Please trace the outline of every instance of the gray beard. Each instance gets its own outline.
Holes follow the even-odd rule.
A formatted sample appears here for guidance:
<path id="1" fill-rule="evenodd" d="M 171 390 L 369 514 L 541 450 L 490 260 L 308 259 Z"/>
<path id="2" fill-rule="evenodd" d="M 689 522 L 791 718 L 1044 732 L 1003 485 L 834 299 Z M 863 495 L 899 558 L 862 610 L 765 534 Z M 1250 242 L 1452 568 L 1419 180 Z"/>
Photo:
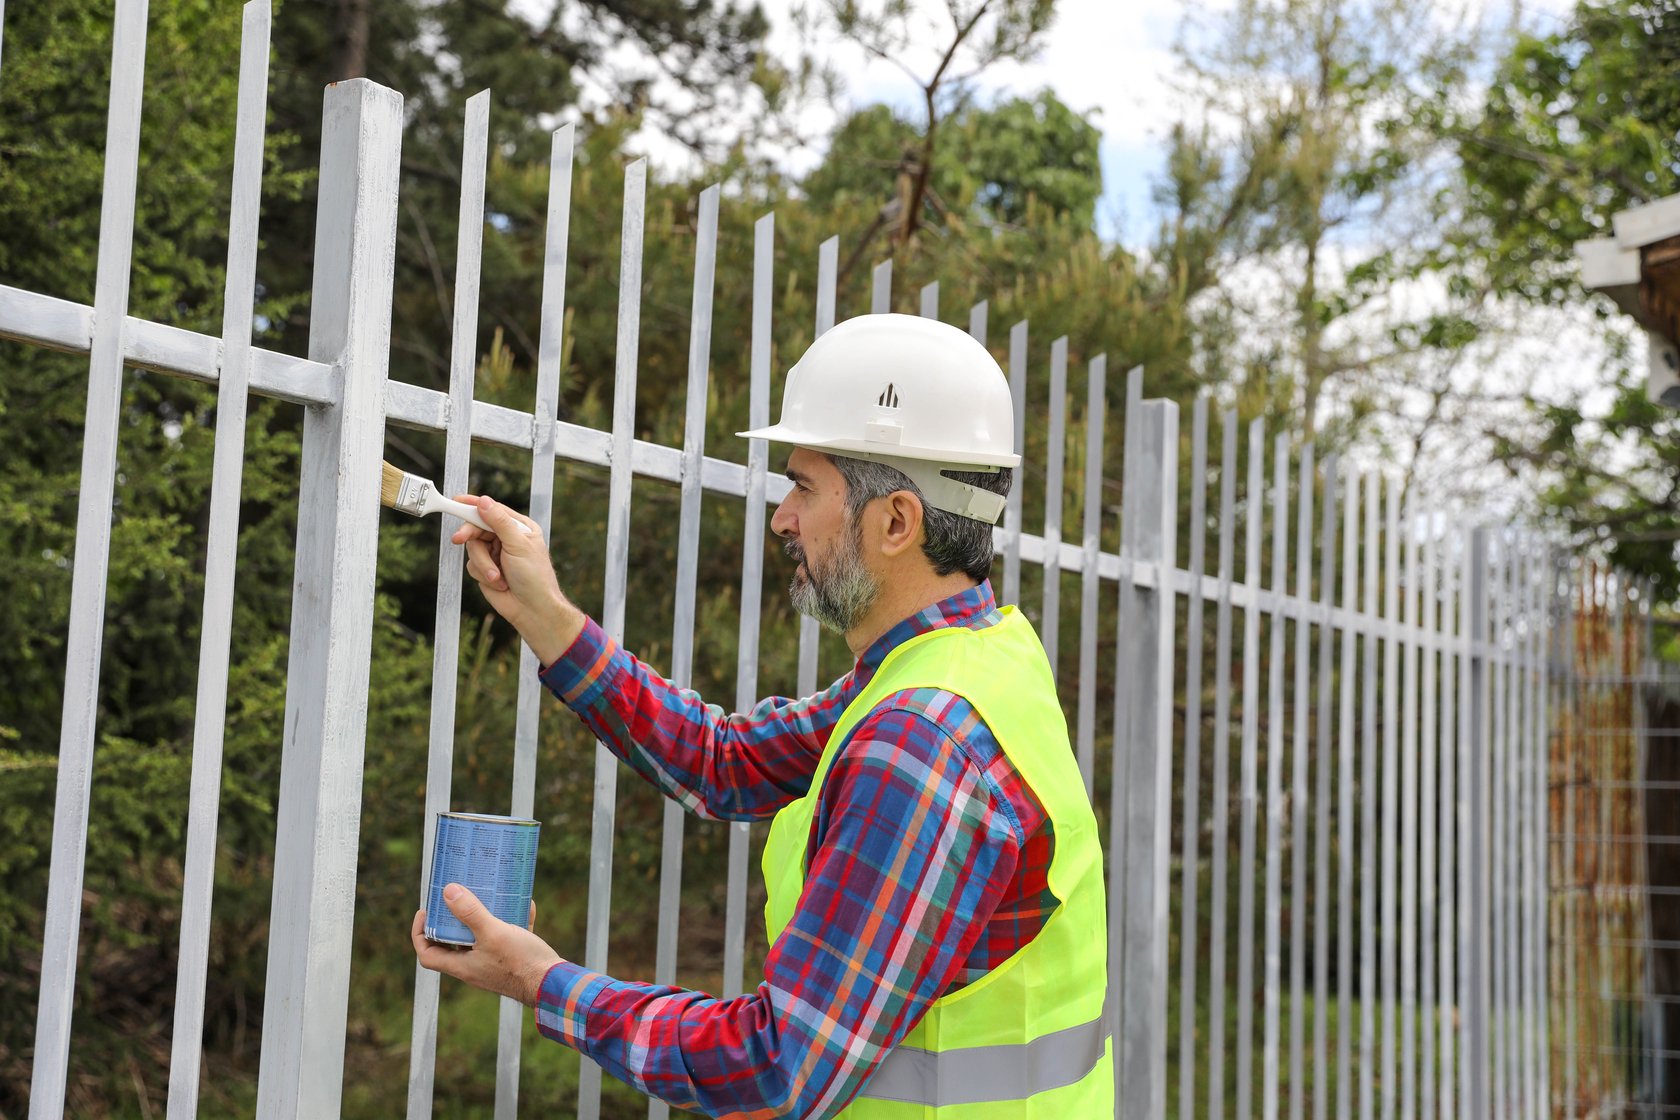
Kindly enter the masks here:
<path id="1" fill-rule="evenodd" d="M 790 558 L 805 564 L 805 578 L 802 582 L 796 572 L 789 585 L 790 600 L 796 610 L 812 618 L 826 628 L 843 635 L 855 628 L 875 602 L 880 586 L 861 561 L 858 526 L 854 526 L 845 543 L 822 568 L 817 568 L 805 560 L 803 549 L 791 540 L 784 543 L 784 550 Z"/>

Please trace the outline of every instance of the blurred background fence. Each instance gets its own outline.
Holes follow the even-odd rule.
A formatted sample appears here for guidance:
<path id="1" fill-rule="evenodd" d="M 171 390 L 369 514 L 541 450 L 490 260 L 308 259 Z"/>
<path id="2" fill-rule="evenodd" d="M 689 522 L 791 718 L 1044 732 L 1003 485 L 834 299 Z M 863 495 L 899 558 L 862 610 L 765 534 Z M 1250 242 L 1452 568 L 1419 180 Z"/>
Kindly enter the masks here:
<path id="1" fill-rule="evenodd" d="M 1141 367 L 1111 378 L 1106 354 L 1020 321 L 994 324 L 989 300 L 942 309 L 939 280 L 906 286 L 889 260 L 853 277 L 832 235 L 806 245 L 714 186 L 692 199 L 651 198 L 647 170 L 554 130 L 543 179 L 523 185 L 542 239 L 534 404 L 512 401 L 499 326 L 486 354 L 479 320 L 486 234 L 512 219 L 485 202 L 494 156 L 489 91 L 464 103 L 453 271 L 425 243 L 451 345 L 436 388 L 388 377 L 405 167 L 404 98 L 365 78 L 329 86 L 323 104 L 306 356 L 255 347 L 272 16 L 265 0 L 245 6 L 220 334 L 130 315 L 140 170 L 147 3 L 117 0 L 93 302 L 0 284 L 0 341 L 85 358 L 71 547 L 56 752 L 4 723 L 11 838 L 35 838 L 7 913 L 0 1107 L 38 1116 L 124 1114 L 110 1071 L 146 1113 L 165 1080 L 169 1116 L 390 1114 L 405 1093 L 408 1115 L 663 1115 L 663 1110 L 537 1037 L 520 1009 L 414 971 L 405 936 L 439 810 L 508 811 L 545 820 L 539 894 L 545 935 L 587 965 L 733 995 L 751 985 L 764 950 L 748 868 L 762 829 L 686 821 L 644 790 L 617 790 L 617 764 L 539 691 L 533 658 L 467 612 L 451 527 L 397 525 L 376 507 L 382 456 L 435 472 L 446 491 L 515 490 L 553 540 L 564 578 L 605 627 L 677 679 L 744 707 L 768 691 L 808 691 L 849 667 L 842 647 L 787 611 L 764 515 L 786 490 L 764 445 L 708 447 L 707 437 L 766 422 L 785 365 L 839 317 L 901 309 L 956 321 L 996 352 L 1015 393 L 1024 468 L 997 536 L 996 589 L 1033 617 L 1049 652 L 1109 854 L 1118 1116 L 1612 1116 L 1672 1112 L 1668 1009 L 1680 1000 L 1680 929 L 1668 928 L 1680 777 L 1663 752 L 1680 707 L 1654 660 L 1650 588 L 1575 560 L 1537 532 L 1492 523 L 1387 471 L 1318 452 L 1319 437 L 1163 386 Z M 129 624 L 123 537 L 143 503 L 123 471 L 140 395 L 179 381 L 215 387 L 161 437 L 210 441 L 209 505 L 189 533 L 203 560 L 197 641 L 180 696 L 143 696 L 106 629 Z M 100 729 L 130 707 L 169 703 L 177 752 Z M 605 163 L 613 164 L 616 222 L 573 202 Z M 176 846 L 162 856 L 122 837 L 157 825 L 123 796 L 147 799 Z M 566 283 L 611 277 L 616 306 L 578 311 Z M 582 352 L 611 366 L 580 399 L 561 378 Z M 649 216 L 681 229 L 683 253 L 647 258 Z M 294 532 L 287 548 L 254 549 L 251 522 L 273 515 Z M 252 599 L 277 600 L 282 628 L 251 645 Z M 430 610 L 392 601 L 397 577 L 431 589 Z M 733 301 L 746 334 L 714 335 Z M 147 594 L 183 598 L 164 569 Z M 248 721 L 256 697 L 284 720 Z M 684 341 L 642 350 L 682 323 Z"/>

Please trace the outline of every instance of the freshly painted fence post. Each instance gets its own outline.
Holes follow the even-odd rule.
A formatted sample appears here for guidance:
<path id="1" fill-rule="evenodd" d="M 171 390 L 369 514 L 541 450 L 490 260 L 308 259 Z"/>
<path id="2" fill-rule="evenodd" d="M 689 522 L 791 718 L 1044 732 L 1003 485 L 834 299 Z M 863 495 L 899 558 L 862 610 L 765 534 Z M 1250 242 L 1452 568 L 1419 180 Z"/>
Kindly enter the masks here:
<path id="1" fill-rule="evenodd" d="M 490 98 L 487 90 L 468 99 L 463 149 L 449 378 L 450 425 L 446 434 L 442 492 L 451 495 L 464 492 L 468 481 L 477 348 L 477 331 Z M 422 853 L 416 877 L 420 903 L 424 907 L 433 854 L 437 814 L 450 810 L 458 669 L 458 645 L 462 603 L 465 550 L 448 540 L 460 523 L 451 516 L 440 517 L 434 625 L 432 685 L 424 807 L 420 823 Z M 407 1120 L 424 1120 L 432 1115 L 440 974 L 416 964 L 407 1099 Z M 557 384 L 559 339 L 551 343 Z M 552 479 L 552 453 L 548 461 Z"/>
<path id="2" fill-rule="evenodd" d="M 1174 672 L 1176 593 L 1170 576 L 1176 555 L 1179 423 L 1175 401 L 1150 401 L 1143 404 L 1133 430 L 1137 447 L 1128 449 L 1127 491 L 1123 501 L 1121 555 L 1136 565 L 1151 565 L 1153 578 L 1149 587 L 1134 579 L 1130 596 L 1122 602 L 1121 628 L 1132 636 L 1137 661 L 1123 730 L 1116 725 L 1116 752 L 1125 754 L 1125 787 L 1116 794 L 1124 811 L 1113 816 L 1114 831 L 1125 833 L 1125 860 L 1113 868 L 1112 880 L 1124 897 L 1124 928 L 1110 930 L 1110 938 L 1120 937 L 1120 1006 L 1116 1056 L 1117 1112 L 1125 1116 L 1164 1116 L 1166 1098 L 1167 1016 Z"/>
<path id="3" fill-rule="evenodd" d="M 746 712 L 757 701 L 765 523 L 769 452 L 767 440 L 749 440 L 738 648 L 736 710 Z M 775 225 L 773 212 L 756 219 L 754 226 L 749 385 L 749 424 L 755 429 L 769 424 L 772 309 Z M 739 821 L 729 824 L 729 837 L 722 994 L 727 999 L 743 991 L 746 909 L 750 854 L 750 822 Z M 798 669 L 802 691 L 816 671 L 814 653 L 807 659 L 802 629 L 801 652 Z M 825 278 L 833 275 L 824 266 L 830 242 L 824 243 L 819 264 L 819 291 L 830 291 Z M 818 297 L 818 335 L 833 325 L 823 321 L 824 307 L 832 315 L 833 301 Z M 802 623 L 812 622 L 802 615 Z"/>
<path id="4" fill-rule="evenodd" d="M 569 233 L 573 128 L 567 125 L 551 137 L 550 177 L 537 383 L 535 398 L 528 512 L 545 541 L 551 539 L 556 446 L 564 320 L 565 273 Z M 509 811 L 514 817 L 533 818 L 542 695 L 538 658 L 528 645 L 520 644 L 515 736 Z M 530 1012 L 514 999 L 502 997 L 499 1001 L 495 1120 L 514 1120 L 517 1109 L 522 1033 Z M 476 361 L 476 316 L 458 324 L 452 362 L 469 366 Z M 470 212 L 463 197 L 461 229 L 471 224 L 481 234 L 483 223 L 482 185 L 479 199 Z M 473 122 L 475 129 L 488 130 L 488 100 L 477 110 L 484 118 Z M 470 260 L 475 272 L 478 265 L 478 246 L 475 242 Z M 477 275 L 469 288 L 472 299 L 477 302 Z M 473 178 L 482 179 L 484 171 L 478 166 Z M 466 469 L 463 455 L 461 475 L 464 484 Z M 482 149 L 473 156 L 482 165 Z"/>
<path id="5" fill-rule="evenodd" d="M 1334 453 L 1326 460 L 1324 471 L 1322 518 L 1320 529 L 1320 570 L 1318 603 L 1321 613 L 1318 652 L 1316 798 L 1313 942 L 1314 957 L 1313 1090 L 1313 1120 L 1327 1120 L 1330 1098 L 1329 1085 L 1330 1071 L 1328 1025 L 1331 996 L 1329 949 L 1332 933 L 1330 921 L 1331 873 L 1331 828 L 1330 823 L 1332 752 L 1338 746 L 1332 720 L 1334 627 L 1331 620 L 1337 574 L 1337 500 L 1340 483 L 1340 460 Z"/>
<path id="6" fill-rule="evenodd" d="M 1400 618 L 1402 638 L 1400 642 L 1402 680 L 1400 729 L 1399 946 L 1400 1115 L 1406 1120 L 1416 1120 L 1417 1078 L 1416 1024 L 1418 968 L 1418 813 L 1419 805 L 1418 714 L 1418 642 L 1419 628 L 1417 499 L 1415 487 L 1409 487 L 1405 496 L 1400 535 L 1395 546 L 1402 554 L 1403 578 Z"/>
<path id="7" fill-rule="evenodd" d="M 1376 1045 L 1379 1002 L 1377 991 L 1377 871 L 1378 717 L 1377 667 L 1379 660 L 1380 622 L 1378 614 L 1378 594 L 1380 565 L 1378 526 L 1380 511 L 1382 476 L 1375 470 L 1365 475 L 1363 587 L 1363 652 L 1361 666 L 1360 802 L 1359 950 L 1360 954 L 1360 991 L 1359 1114 L 1362 1120 L 1373 1120 L 1376 1114 Z"/>
<path id="8" fill-rule="evenodd" d="M 681 689 L 692 686 L 693 656 L 701 524 L 701 471 L 704 455 L 720 188 L 714 184 L 702 191 L 699 197 L 684 432 L 681 466 L 679 532 L 673 614 L 672 683 Z M 667 796 L 663 806 L 661 869 L 654 983 L 676 986 L 685 812 L 678 800 Z M 662 1120 L 670 1114 L 665 1101 L 649 1098 L 649 1120 Z"/>
<path id="9" fill-rule="evenodd" d="M 334 406 L 305 412 L 295 576 L 257 1116 L 329 1120 L 340 1112 L 369 680 L 386 380 L 388 369 L 402 116 L 402 97 L 363 78 L 333 84 L 325 92 L 309 357 L 340 370 L 340 397 Z"/>
<path id="10" fill-rule="evenodd" d="M 1253 1023 L 1256 817 L 1259 800 L 1258 767 L 1259 666 L 1264 658 L 1260 647 L 1261 559 L 1265 502 L 1264 483 L 1265 452 L 1264 421 L 1252 420 L 1248 430 L 1247 488 L 1245 494 L 1245 572 L 1243 586 L 1246 595 L 1242 651 L 1242 701 L 1239 794 L 1241 804 L 1239 821 L 1237 1015 L 1235 1117 L 1250 1120 L 1253 1089 Z"/>
<path id="11" fill-rule="evenodd" d="M 31 1120 L 58 1119 L 64 1112 L 91 786 L 123 372 L 124 326 L 128 303 L 147 21 L 147 0 L 122 0 L 115 15 L 94 310 L 74 552 L 58 766 L 31 1089 Z"/>
<path id="12" fill-rule="evenodd" d="M 1419 978 L 1419 1066 L 1418 1115 L 1428 1120 L 1435 1114 L 1437 1066 L 1436 1021 L 1437 987 L 1436 983 L 1437 859 L 1436 848 L 1440 774 L 1438 763 L 1439 668 L 1441 627 L 1436 537 L 1440 516 L 1425 502 L 1423 521 L 1420 634 L 1422 707 L 1419 746 L 1420 796 L 1418 828 L 1420 901 L 1418 914 Z"/>
<path id="13" fill-rule="evenodd" d="M 1227 874 L 1229 817 L 1230 719 L 1233 609 L 1232 597 L 1235 539 L 1235 482 L 1238 469 L 1238 420 L 1235 408 L 1223 412 L 1220 482 L 1218 576 L 1216 616 L 1214 760 L 1211 839 L 1209 1027 L 1207 1113 L 1210 1120 L 1220 1120 L 1224 1110 L 1226 959 Z"/>
<path id="14" fill-rule="evenodd" d="M 1053 677 L 1058 677 L 1062 520 L 1068 338 L 1064 336 L 1052 342 L 1048 411 L 1048 441 L 1045 492 L 1042 609 L 1040 632 Z"/>
<path id="15" fill-rule="evenodd" d="M 1202 585 L 1205 568 L 1208 397 L 1204 394 L 1195 397 L 1192 418 L 1192 471 L 1189 558 L 1192 591 L 1188 601 L 1186 645 L 1185 730 L 1181 832 L 1183 845 L 1181 880 L 1179 1089 L 1178 1116 L 1187 1120 L 1195 1115 L 1198 945 L 1198 921 L 1202 694 L 1205 670 L 1203 659 L 1205 598 Z"/>
<path id="16" fill-rule="evenodd" d="M 1102 471 L 1104 432 L 1106 413 L 1106 357 L 1100 354 L 1089 363 L 1087 403 L 1085 417 L 1086 436 L 1083 507 L 1079 666 L 1075 746 L 1088 797 L 1093 794 L 1096 684 L 1100 578 L 1099 566 L 1102 520 Z"/>
<path id="17" fill-rule="evenodd" d="M 1306 980 L 1308 823 L 1310 804 L 1308 781 L 1311 628 L 1314 621 L 1311 605 L 1313 504 L 1316 480 L 1314 446 L 1310 442 L 1303 444 L 1298 469 L 1299 512 L 1297 517 L 1295 594 L 1299 612 L 1295 625 L 1293 698 L 1294 714 L 1291 753 L 1291 791 L 1290 958 L 1289 1094 L 1291 1120 L 1303 1120 L 1305 1109 Z"/>
<path id="18" fill-rule="evenodd" d="M 1017 467 L 1005 508 L 1004 525 L 1007 535 L 1003 571 L 1002 604 L 1020 605 L 1021 540 L 1024 529 L 1023 509 L 1025 470 Z M 1025 320 L 1015 323 L 1010 332 L 1008 366 L 1014 417 L 1014 449 L 1016 454 L 1025 456 L 1025 436 L 1028 324 Z"/>
<path id="19" fill-rule="evenodd" d="M 1437 877 L 1440 901 L 1437 929 L 1440 1004 L 1437 1022 L 1440 1051 L 1440 1071 L 1438 1080 L 1439 1120 L 1455 1120 L 1457 1098 L 1457 1062 L 1456 1029 L 1459 994 L 1457 976 L 1460 790 L 1459 775 L 1461 771 L 1458 704 L 1460 687 L 1461 643 L 1465 616 L 1458 593 L 1460 565 L 1452 546 L 1456 540 L 1461 551 L 1467 544 L 1459 534 L 1446 530 L 1441 543 L 1442 622 L 1439 628 L 1441 657 L 1439 844 Z"/>
<path id="20" fill-rule="evenodd" d="M 623 192 L 610 475 L 602 627 L 612 640 L 623 641 L 626 609 L 631 497 L 633 476 L 631 459 L 635 423 L 645 202 L 647 171 L 645 158 L 626 166 Z M 596 745 L 584 966 L 594 971 L 607 972 L 608 958 L 618 760 L 604 745 Z M 579 1089 L 579 1120 L 597 1120 L 600 1108 L 601 1068 L 586 1057 L 581 1062 Z"/>
<path id="21" fill-rule="evenodd" d="M 1398 919 L 1397 890 L 1399 830 L 1398 818 L 1399 802 L 1399 647 L 1401 636 L 1399 612 L 1399 565 L 1400 545 L 1399 482 L 1393 478 L 1387 480 L 1383 544 L 1383 649 L 1380 879 L 1373 886 L 1380 890 L 1379 909 L 1380 978 L 1383 1011 L 1382 1020 L 1380 1083 L 1382 1120 L 1393 1120 L 1397 1101 L 1398 981 L 1397 967 Z"/>
<path id="22" fill-rule="evenodd" d="M 1488 799 L 1488 562 L 1489 529 L 1479 527 L 1471 531 L 1465 586 L 1469 619 L 1464 644 L 1466 686 L 1462 698 L 1464 734 L 1460 744 L 1468 769 L 1460 800 L 1461 918 L 1460 933 L 1462 1048 L 1460 1109 L 1466 1120 L 1481 1120 L 1489 1116 L 1488 1081 L 1489 1042 L 1488 989 L 1489 952 Z"/>
<path id="23" fill-rule="evenodd" d="M 1345 481 L 1341 607 L 1346 622 L 1341 630 L 1337 751 L 1337 815 L 1339 855 L 1337 873 L 1338 1008 L 1336 1117 L 1340 1120 L 1350 1120 L 1353 1115 L 1353 1020 L 1354 966 L 1355 802 L 1354 797 L 1356 660 L 1359 635 L 1355 612 L 1358 604 L 1360 475 L 1357 470 L 1348 470 Z"/>
<path id="24" fill-rule="evenodd" d="M 1262 979 L 1263 1002 L 1261 1115 L 1266 1120 L 1276 1120 L 1280 1108 L 1282 968 L 1281 928 L 1283 852 L 1285 721 L 1285 648 L 1286 616 L 1282 608 L 1288 585 L 1289 496 L 1289 436 L 1281 433 L 1274 438 L 1274 455 L 1271 535 L 1272 553 L 1267 663 L 1268 686 L 1266 748 L 1265 832 Z"/>
<path id="25" fill-rule="evenodd" d="M 244 6 L 228 255 L 224 291 L 222 364 L 218 381 L 217 412 L 196 699 L 173 1039 L 169 1075 L 168 1116 L 181 1120 L 197 1115 L 221 781 L 239 515 L 247 412 L 271 20 L 269 0 L 252 0 Z"/>

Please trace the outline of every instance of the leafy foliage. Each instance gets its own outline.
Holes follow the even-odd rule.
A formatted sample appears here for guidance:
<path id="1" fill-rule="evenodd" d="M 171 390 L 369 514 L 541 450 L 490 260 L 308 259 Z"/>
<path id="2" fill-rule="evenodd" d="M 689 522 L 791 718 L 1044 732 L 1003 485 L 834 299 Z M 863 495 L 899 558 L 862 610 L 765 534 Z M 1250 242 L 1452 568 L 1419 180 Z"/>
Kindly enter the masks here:
<path id="1" fill-rule="evenodd" d="M 1611 218 L 1618 210 L 1680 191 L 1680 10 L 1667 0 L 1584 0 L 1567 25 L 1552 34 L 1521 36 L 1500 66 L 1479 117 L 1463 133 L 1460 149 L 1469 194 L 1475 264 L 1500 293 L 1552 308 L 1582 301 L 1572 250 L 1576 240 L 1609 234 Z M 1599 296 L 1592 305 L 1608 327 L 1607 402 L 1535 399 L 1530 410 L 1531 427 L 1499 438 L 1495 452 L 1515 475 L 1539 483 L 1541 511 L 1581 542 L 1599 546 L 1604 557 L 1631 574 L 1652 578 L 1659 602 L 1680 598 L 1680 456 L 1676 455 L 1677 418 L 1645 397 L 1643 354 L 1615 329 L 1621 317 Z"/>

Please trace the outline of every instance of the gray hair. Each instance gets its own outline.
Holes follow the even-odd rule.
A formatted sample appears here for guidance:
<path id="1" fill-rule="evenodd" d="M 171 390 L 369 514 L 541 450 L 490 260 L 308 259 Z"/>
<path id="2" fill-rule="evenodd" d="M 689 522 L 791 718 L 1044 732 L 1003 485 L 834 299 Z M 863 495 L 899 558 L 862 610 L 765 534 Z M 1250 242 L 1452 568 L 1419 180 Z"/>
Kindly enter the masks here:
<path id="1" fill-rule="evenodd" d="M 922 502 L 924 513 L 923 551 L 939 576 L 961 571 L 978 582 L 988 579 L 993 557 L 993 530 L 990 524 L 931 507 L 916 484 L 895 466 L 833 454 L 832 460 L 847 486 L 845 506 L 848 517 L 854 519 L 869 501 L 899 491 L 910 492 Z M 948 477 L 1006 497 L 1012 482 L 1013 469 L 1005 467 L 994 472 L 945 470 Z"/>

